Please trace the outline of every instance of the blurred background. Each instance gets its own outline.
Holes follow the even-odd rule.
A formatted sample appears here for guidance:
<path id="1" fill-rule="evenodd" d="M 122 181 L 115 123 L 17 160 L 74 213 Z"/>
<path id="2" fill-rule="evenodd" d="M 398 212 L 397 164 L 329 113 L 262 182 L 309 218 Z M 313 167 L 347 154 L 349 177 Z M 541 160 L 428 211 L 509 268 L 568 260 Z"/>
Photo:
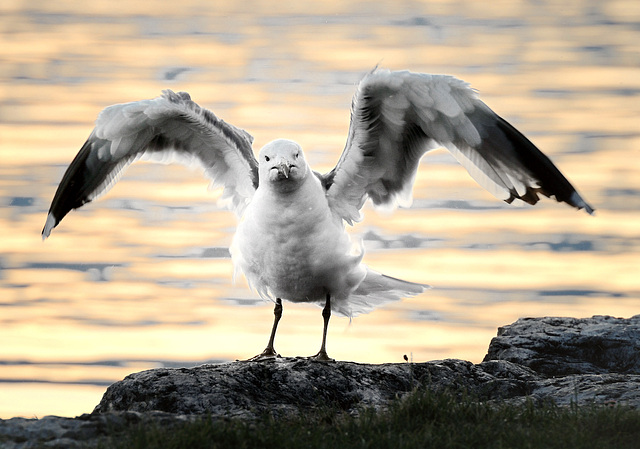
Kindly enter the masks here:
<path id="1" fill-rule="evenodd" d="M 43 244 L 40 234 L 51 199 L 62 174 L 91 131 L 97 113 L 110 104 L 156 97 L 163 88 L 188 91 L 196 102 L 254 135 L 256 150 L 277 136 L 300 142 L 313 168 L 324 173 L 336 164 L 347 136 L 350 101 L 360 78 L 375 66 L 456 75 L 480 91 L 481 98 L 547 153 L 597 211 L 594 218 L 548 199 L 534 207 L 507 205 L 481 189 L 447 153 L 439 149 L 424 158 L 416 180 L 414 207 L 385 216 L 367 207 L 364 222 L 353 229 L 354 238 L 364 240 L 367 264 L 389 275 L 434 286 L 429 292 L 353 319 L 332 317 L 327 350 L 335 359 L 371 363 L 402 362 L 405 354 L 416 362 L 453 357 L 480 363 L 497 328 L 525 316 L 588 316 L 600 314 L 628 317 L 640 312 L 640 126 L 640 3 L 634 0 L 505 1 L 479 2 L 449 1 L 305 2 L 257 1 L 148 1 L 144 2 L 3 0 L 0 6 L 0 417 L 73 416 L 93 410 L 107 386 L 132 372 L 160 366 L 190 366 L 208 361 L 227 361 L 254 356 L 265 347 L 272 322 L 272 305 L 257 298 L 240 278 L 234 285 L 228 248 L 236 223 L 234 215 L 215 206 L 218 192 L 207 192 L 207 180 L 180 166 L 135 164 L 107 196 L 70 214 Z M 286 303 L 275 346 L 283 356 L 309 355 L 318 351 L 322 327 L 321 308 Z"/>

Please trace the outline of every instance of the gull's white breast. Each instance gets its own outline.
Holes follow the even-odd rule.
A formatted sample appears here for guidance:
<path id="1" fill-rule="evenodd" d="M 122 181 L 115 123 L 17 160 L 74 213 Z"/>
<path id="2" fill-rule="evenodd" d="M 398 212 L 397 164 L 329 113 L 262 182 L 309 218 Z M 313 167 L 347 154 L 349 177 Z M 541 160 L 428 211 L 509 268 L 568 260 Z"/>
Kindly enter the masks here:
<path id="1" fill-rule="evenodd" d="M 320 182 L 314 175 L 309 175 L 297 191 L 284 194 L 275 191 L 267 185 L 259 187 L 244 214 L 231 245 L 231 252 L 235 268 L 243 272 L 251 286 L 263 297 L 279 298 L 297 302 L 323 302 L 329 292 L 334 300 L 345 300 L 366 276 L 366 270 L 360 263 L 362 254 L 353 254 L 352 245 L 341 219 L 332 214 Z"/>

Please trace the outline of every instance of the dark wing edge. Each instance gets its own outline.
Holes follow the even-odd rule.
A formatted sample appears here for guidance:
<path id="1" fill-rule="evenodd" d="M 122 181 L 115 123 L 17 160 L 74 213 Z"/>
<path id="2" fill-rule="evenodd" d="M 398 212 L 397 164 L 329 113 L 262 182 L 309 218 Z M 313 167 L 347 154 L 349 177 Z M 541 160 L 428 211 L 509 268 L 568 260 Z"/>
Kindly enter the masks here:
<path id="1" fill-rule="evenodd" d="M 539 182 L 539 187 L 526 186 L 524 194 L 512 191 L 510 198 L 504 201 L 509 203 L 516 199 L 522 200 L 532 205 L 536 204 L 539 200 L 538 193 L 549 198 L 553 196 L 559 202 L 564 202 L 578 209 L 583 209 L 591 216 L 595 211 L 580 195 L 574 187 L 546 155 L 539 150 L 535 145 L 520 132 L 500 116 L 496 116 L 498 129 L 503 133 L 515 150 L 521 164 L 529 169 L 533 175 Z"/>
<path id="2" fill-rule="evenodd" d="M 452 153 L 478 183 L 498 198 L 510 203 L 517 199 L 532 204 L 538 203 L 538 194 L 557 199 L 592 214 L 594 210 L 580 195 L 553 163 L 528 139 L 477 98 L 477 93 L 464 82 L 450 76 L 376 70 L 362 80 L 353 98 L 349 134 L 345 148 L 335 168 L 323 176 L 331 209 L 350 224 L 361 219 L 360 209 L 368 197 L 374 205 L 389 208 L 410 206 L 413 183 L 421 157 L 428 151 L 439 146 L 444 146 Z"/>
<path id="3" fill-rule="evenodd" d="M 65 172 L 53 198 L 42 234 L 43 241 L 68 213 L 106 193 L 118 180 L 129 165 L 141 158 L 155 162 L 168 163 L 176 162 L 184 165 L 200 167 L 211 181 L 212 188 L 223 187 L 222 202 L 240 214 L 252 196 L 258 184 L 258 164 L 252 149 L 252 138 L 248 133 L 225 122 L 192 101 L 187 93 L 165 90 L 161 96 L 154 99 L 110 106 L 101 112 L 96 121 L 96 126 Z"/>

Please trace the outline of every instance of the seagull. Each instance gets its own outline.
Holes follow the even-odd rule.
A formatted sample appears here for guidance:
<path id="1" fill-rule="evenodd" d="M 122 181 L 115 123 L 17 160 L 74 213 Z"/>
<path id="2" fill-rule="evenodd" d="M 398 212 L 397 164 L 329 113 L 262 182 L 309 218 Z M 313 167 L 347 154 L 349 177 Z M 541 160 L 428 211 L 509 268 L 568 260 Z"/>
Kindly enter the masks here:
<path id="1" fill-rule="evenodd" d="M 316 303 L 322 307 L 323 327 L 321 347 L 312 360 L 331 361 L 326 350 L 327 329 L 332 312 L 350 317 L 367 312 L 384 303 L 420 294 L 430 286 L 396 279 L 374 271 L 362 263 L 364 249 L 351 241 L 345 227 L 362 220 L 361 208 L 369 198 L 374 206 L 388 209 L 411 206 L 414 181 L 422 155 L 433 149 L 445 146 L 479 184 L 500 200 L 537 204 L 540 194 L 593 214 L 593 210 L 547 156 L 515 128 L 489 108 L 466 82 L 451 76 L 375 69 L 361 79 L 352 101 L 350 123 L 346 144 L 336 166 L 325 175 L 311 170 L 298 143 L 282 138 L 267 143 L 255 158 L 251 134 L 224 121 L 192 100 L 188 93 L 165 90 L 158 98 L 108 106 L 99 115 L 94 129 L 66 171 L 56 191 L 42 233 L 43 241 L 72 209 L 76 209 L 108 192 L 129 165 L 140 159 L 199 167 L 214 187 L 222 189 L 221 202 L 234 211 L 239 221 L 230 249 L 235 273 L 242 272 L 250 285 L 261 297 L 274 301 L 274 321 L 266 349 L 251 360 L 271 359 L 279 356 L 274 347 L 275 334 L 282 314 L 282 300 Z"/>

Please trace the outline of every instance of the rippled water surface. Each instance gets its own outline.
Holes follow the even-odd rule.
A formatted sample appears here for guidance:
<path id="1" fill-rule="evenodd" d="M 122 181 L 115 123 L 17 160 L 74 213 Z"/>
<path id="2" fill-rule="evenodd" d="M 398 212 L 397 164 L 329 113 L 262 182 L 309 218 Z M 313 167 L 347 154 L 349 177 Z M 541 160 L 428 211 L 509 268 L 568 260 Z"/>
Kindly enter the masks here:
<path id="1" fill-rule="evenodd" d="M 606 314 L 626 317 L 640 313 L 640 6 L 637 1 L 496 2 L 323 2 L 310 8 L 274 1 L 254 2 L 157 1 L 128 3 L 64 1 L 49 2 L 7 1 L 0 4 L 0 417 L 57 414 L 71 416 L 91 411 L 108 385 L 131 372 L 158 366 L 180 366 L 250 357 L 264 348 L 272 322 L 272 305 L 259 300 L 240 278 L 234 285 L 228 247 L 236 224 L 233 214 L 216 207 L 217 192 L 209 192 L 199 175 L 179 166 L 135 164 L 107 196 L 69 215 L 44 244 L 39 237 L 49 204 L 64 170 L 91 131 L 96 114 L 107 105 L 157 96 L 163 88 L 189 91 L 195 101 L 254 135 L 256 148 L 279 136 L 299 141 L 316 171 L 327 171 L 337 162 L 347 134 L 350 99 L 361 76 L 377 64 L 388 68 L 457 75 L 472 84 L 490 106 L 532 139 L 560 168 L 598 210 L 594 218 L 548 199 L 535 207 L 509 207 L 482 190 L 444 150 L 425 156 L 416 181 L 414 207 L 382 215 L 367 207 L 365 221 L 352 230 L 367 248 L 366 263 L 389 275 L 434 286 L 417 298 L 394 303 L 354 320 L 333 317 L 327 346 L 333 358 L 363 362 L 401 362 L 405 354 L 418 361 L 452 357 L 480 362 L 497 327 L 525 316 Z M 317 352 L 321 334 L 320 308 L 287 303 L 275 345 L 282 355 L 308 355 Z"/>

